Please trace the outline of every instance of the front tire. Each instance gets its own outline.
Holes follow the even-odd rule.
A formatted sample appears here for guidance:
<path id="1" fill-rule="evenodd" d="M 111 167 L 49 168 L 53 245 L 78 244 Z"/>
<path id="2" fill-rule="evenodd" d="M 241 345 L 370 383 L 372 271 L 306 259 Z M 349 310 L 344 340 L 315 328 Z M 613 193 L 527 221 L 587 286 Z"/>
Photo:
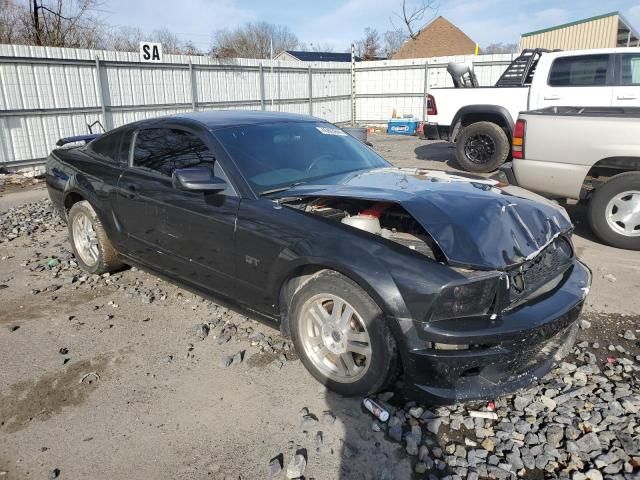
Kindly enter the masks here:
<path id="1" fill-rule="evenodd" d="M 88 201 L 83 200 L 73 204 L 68 214 L 68 229 L 71 246 L 76 259 L 80 267 L 87 272 L 93 274 L 103 274 L 120 268 L 122 264 L 116 251 L 108 237 L 94 209 Z"/>
<path id="2" fill-rule="evenodd" d="M 640 172 L 627 172 L 615 176 L 595 190 L 589 204 L 588 216 L 591 227 L 600 240 L 609 245 L 619 248 L 633 250 L 640 250 Z"/>
<path id="3" fill-rule="evenodd" d="M 459 164 L 467 171 L 477 173 L 487 173 L 495 170 L 507 160 L 510 150 L 510 145 L 509 140 L 504 130 L 497 124 L 490 122 L 476 122 L 464 128 L 456 140 L 456 158 Z"/>
<path id="4" fill-rule="evenodd" d="M 396 344 L 382 311 L 374 301 L 353 281 L 337 272 L 322 271 L 312 277 L 294 294 L 290 308 L 290 326 L 293 342 L 303 364 L 314 377 L 328 388 L 345 396 L 366 396 L 378 391 L 392 382 L 395 376 L 398 361 Z"/>

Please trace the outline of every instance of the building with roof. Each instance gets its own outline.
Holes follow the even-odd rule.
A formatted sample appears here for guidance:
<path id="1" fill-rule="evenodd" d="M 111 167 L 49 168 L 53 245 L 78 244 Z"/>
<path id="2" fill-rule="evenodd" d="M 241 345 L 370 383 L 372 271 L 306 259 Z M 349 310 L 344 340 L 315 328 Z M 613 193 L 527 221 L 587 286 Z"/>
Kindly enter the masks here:
<path id="1" fill-rule="evenodd" d="M 316 62 L 351 62 L 351 53 L 322 52 L 310 51 L 303 51 L 285 50 L 287 51 L 282 51 L 275 56 L 274 60 L 283 61 L 293 61 Z M 356 61 L 360 60 L 357 56 Z"/>
<path id="2" fill-rule="evenodd" d="M 519 44 L 520 50 L 526 49 L 537 48 L 572 50 L 634 46 L 640 46 L 640 35 L 620 13 L 616 11 L 544 29 L 522 34 Z"/>
<path id="3" fill-rule="evenodd" d="M 474 54 L 476 43 L 457 27 L 442 16 L 439 16 L 420 30 L 415 39 L 409 38 L 392 57 L 392 59 L 424 58 L 431 57 Z"/>

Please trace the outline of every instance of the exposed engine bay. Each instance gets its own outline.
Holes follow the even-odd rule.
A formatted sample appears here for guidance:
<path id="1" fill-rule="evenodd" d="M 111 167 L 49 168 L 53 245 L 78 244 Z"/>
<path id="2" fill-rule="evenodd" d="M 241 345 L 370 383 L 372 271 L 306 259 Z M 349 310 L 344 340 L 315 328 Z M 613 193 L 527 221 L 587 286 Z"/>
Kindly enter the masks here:
<path id="1" fill-rule="evenodd" d="M 284 202 L 289 206 L 329 219 L 338 221 L 344 224 L 367 232 L 402 245 L 416 252 L 438 261 L 444 261 L 444 257 L 433 240 L 418 222 L 398 204 L 346 198 L 315 198 Z"/>

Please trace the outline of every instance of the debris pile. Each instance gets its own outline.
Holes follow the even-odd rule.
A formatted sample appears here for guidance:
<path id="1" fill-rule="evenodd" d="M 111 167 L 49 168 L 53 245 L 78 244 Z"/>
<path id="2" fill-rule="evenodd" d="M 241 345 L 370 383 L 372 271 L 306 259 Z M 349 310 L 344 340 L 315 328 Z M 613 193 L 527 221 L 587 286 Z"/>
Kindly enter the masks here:
<path id="1" fill-rule="evenodd" d="M 0 216 L 0 243 L 12 241 L 19 237 L 28 236 L 38 232 L 45 232 L 48 230 L 64 229 L 65 225 L 55 212 L 54 208 L 48 200 L 42 201 L 11 208 Z"/>
<path id="2" fill-rule="evenodd" d="M 640 477 L 640 368 L 634 359 L 610 357 L 603 362 L 599 362 L 586 341 L 574 347 L 573 363 L 565 361 L 537 384 L 515 395 L 498 399 L 488 404 L 430 408 L 411 402 L 394 402 L 392 391 L 379 394 L 374 400 L 391 414 L 388 422 L 374 421 L 371 430 L 386 432 L 388 438 L 401 444 L 408 455 L 415 458 L 415 472 L 427 478 L 475 479 L 480 478 L 506 479 L 511 478 L 569 478 L 573 480 L 600 479 L 631 479 Z M 626 332 L 621 335 L 630 340 L 633 335 Z M 621 345 L 613 351 L 626 351 Z"/>

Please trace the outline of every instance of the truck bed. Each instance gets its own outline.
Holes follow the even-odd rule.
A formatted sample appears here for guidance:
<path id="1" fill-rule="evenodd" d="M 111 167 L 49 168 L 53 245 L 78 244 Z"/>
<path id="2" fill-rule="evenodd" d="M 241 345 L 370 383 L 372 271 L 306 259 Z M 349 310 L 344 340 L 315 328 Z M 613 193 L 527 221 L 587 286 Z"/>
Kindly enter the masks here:
<path id="1" fill-rule="evenodd" d="M 592 167 L 600 162 L 636 162 L 640 155 L 640 107 L 548 107 L 543 109 L 523 112 L 518 119 L 525 121 L 524 159 L 513 159 L 513 169 L 518 185 L 549 197 L 579 199 L 587 176 Z"/>
<path id="2" fill-rule="evenodd" d="M 519 113 L 527 104 L 529 87 L 478 87 L 476 88 L 443 88 L 431 89 L 427 92 L 435 98 L 437 109 L 437 115 L 427 115 L 427 122 L 432 122 L 444 126 L 453 125 L 456 113 L 463 107 L 473 105 L 500 105 L 508 111 L 514 122 Z"/>

